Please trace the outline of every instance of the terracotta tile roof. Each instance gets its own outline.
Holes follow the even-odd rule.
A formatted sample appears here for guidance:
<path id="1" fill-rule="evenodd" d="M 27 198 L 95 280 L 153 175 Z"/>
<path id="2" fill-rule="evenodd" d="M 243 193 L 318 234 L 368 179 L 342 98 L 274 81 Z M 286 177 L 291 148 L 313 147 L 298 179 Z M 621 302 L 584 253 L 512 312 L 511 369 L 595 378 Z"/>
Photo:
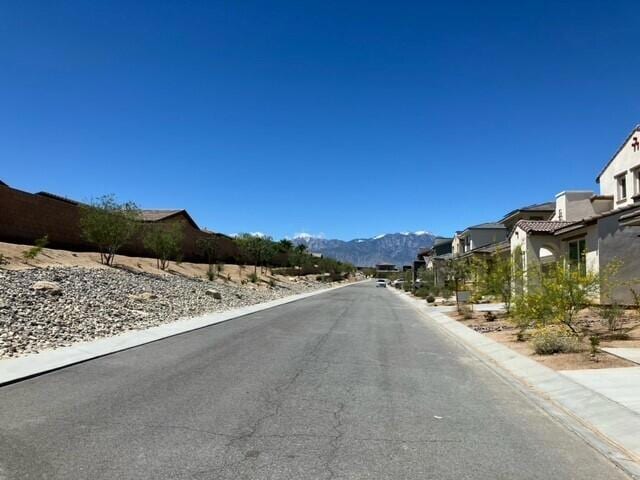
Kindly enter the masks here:
<path id="1" fill-rule="evenodd" d="M 516 223 L 516 227 L 519 227 L 523 230 L 528 233 L 553 233 L 557 230 L 572 224 L 576 222 L 562 221 L 554 221 L 532 220 L 520 220 Z"/>

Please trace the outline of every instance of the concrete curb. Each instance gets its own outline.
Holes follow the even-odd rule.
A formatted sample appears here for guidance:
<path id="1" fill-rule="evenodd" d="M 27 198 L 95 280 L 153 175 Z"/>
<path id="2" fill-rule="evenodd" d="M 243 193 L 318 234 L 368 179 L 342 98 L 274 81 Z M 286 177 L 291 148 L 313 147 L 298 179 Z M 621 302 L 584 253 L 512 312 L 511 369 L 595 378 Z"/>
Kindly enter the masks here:
<path id="1" fill-rule="evenodd" d="M 634 478 L 640 478 L 640 415 L 624 406 L 531 359 L 526 357 L 471 329 L 442 313 L 430 311 L 424 303 L 401 292 L 393 292 L 413 305 L 417 310 L 473 352 L 495 370 L 504 378 L 505 374 L 519 383 L 523 390 L 534 393 L 539 399 L 554 404 L 543 409 L 566 424 L 568 415 L 582 426 L 572 429 Z M 609 445 L 602 443 L 603 438 Z"/>
<path id="2" fill-rule="evenodd" d="M 300 294 L 293 295 L 279 299 L 217 313 L 204 314 L 196 317 L 184 318 L 168 323 L 142 330 L 136 330 L 124 333 L 120 335 L 84 342 L 39 353 L 16 358 L 0 360 L 0 386 L 10 384 L 65 367 L 160 340 L 234 319 L 265 310 L 360 283 L 360 281 Z"/>

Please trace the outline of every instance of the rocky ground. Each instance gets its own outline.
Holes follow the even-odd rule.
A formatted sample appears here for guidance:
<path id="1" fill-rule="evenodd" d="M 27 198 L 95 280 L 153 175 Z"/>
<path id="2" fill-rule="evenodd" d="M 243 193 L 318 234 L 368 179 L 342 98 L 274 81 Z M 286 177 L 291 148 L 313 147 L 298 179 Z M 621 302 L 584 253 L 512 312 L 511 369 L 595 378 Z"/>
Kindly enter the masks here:
<path id="1" fill-rule="evenodd" d="M 142 329 L 176 320 L 181 317 L 226 310 L 263 302 L 324 287 L 323 283 L 306 280 L 273 286 L 248 284 L 244 285 L 221 281 L 211 282 L 177 276 L 159 276 L 146 273 L 134 273 L 119 269 L 103 269 L 76 267 L 39 268 L 19 271 L 0 270 L 0 357 L 11 357 L 121 333 L 133 329 Z"/>

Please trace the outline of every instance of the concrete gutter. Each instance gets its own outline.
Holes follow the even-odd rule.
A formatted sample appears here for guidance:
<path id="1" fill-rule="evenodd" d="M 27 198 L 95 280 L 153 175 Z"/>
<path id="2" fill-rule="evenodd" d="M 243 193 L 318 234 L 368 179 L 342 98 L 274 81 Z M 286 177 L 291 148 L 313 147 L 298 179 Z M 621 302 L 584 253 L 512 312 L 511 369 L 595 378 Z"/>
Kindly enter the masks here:
<path id="1" fill-rule="evenodd" d="M 548 413 L 584 439 L 593 447 L 605 455 L 632 477 L 640 479 L 640 415 L 632 410 L 519 353 L 473 330 L 444 314 L 436 311 L 425 302 L 393 289 L 391 290 L 412 305 L 429 320 L 436 324 L 511 384 L 517 382 L 519 389 Z"/>
<path id="2" fill-rule="evenodd" d="M 170 337 L 224 322 L 244 316 L 349 286 L 361 282 L 352 282 L 310 292 L 288 296 L 280 299 L 216 313 L 205 314 L 200 316 L 180 319 L 172 322 L 141 330 L 134 330 L 118 335 L 85 342 L 81 342 L 68 346 L 19 357 L 0 360 L 0 386 L 13 383 L 48 372 L 72 365 Z"/>

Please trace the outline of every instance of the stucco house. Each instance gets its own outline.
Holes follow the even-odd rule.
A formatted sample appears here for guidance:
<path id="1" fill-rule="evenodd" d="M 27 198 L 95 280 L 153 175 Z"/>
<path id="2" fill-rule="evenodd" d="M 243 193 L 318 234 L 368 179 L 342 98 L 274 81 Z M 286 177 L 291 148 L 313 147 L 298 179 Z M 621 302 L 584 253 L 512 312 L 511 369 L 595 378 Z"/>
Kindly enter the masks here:
<path id="1" fill-rule="evenodd" d="M 446 261 L 452 257 L 452 247 L 453 237 L 435 237 L 432 247 L 431 247 L 418 253 L 418 257 L 422 258 L 424 262 L 424 268 L 428 271 L 433 272 L 434 280 L 434 284 L 439 287 L 443 287 L 445 283 L 446 277 L 443 269 Z"/>
<path id="2" fill-rule="evenodd" d="M 453 257 L 469 256 L 477 249 L 481 247 L 485 247 L 489 245 L 499 243 L 507 239 L 508 233 L 507 227 L 503 223 L 495 222 L 489 222 L 468 227 L 464 230 L 456 233 L 452 242 L 452 253 Z"/>
<path id="3" fill-rule="evenodd" d="M 519 220 L 548 220 L 554 216 L 556 206 L 554 201 L 524 206 L 508 212 L 499 222 L 503 224 L 511 232 Z"/>
<path id="4" fill-rule="evenodd" d="M 616 280 L 624 283 L 613 292 L 613 298 L 618 302 L 630 304 L 633 300 L 628 283 L 640 279 L 640 126 L 636 126 L 605 166 L 596 179 L 600 186 L 599 194 L 589 191 L 565 191 L 556 195 L 555 211 L 551 221 L 519 220 L 509 238 L 511 254 L 520 253 L 524 270 L 533 266 L 563 260 L 569 261 L 584 271 L 600 272 L 615 258 L 623 263 Z M 603 302 L 611 299 L 600 298 Z"/>

